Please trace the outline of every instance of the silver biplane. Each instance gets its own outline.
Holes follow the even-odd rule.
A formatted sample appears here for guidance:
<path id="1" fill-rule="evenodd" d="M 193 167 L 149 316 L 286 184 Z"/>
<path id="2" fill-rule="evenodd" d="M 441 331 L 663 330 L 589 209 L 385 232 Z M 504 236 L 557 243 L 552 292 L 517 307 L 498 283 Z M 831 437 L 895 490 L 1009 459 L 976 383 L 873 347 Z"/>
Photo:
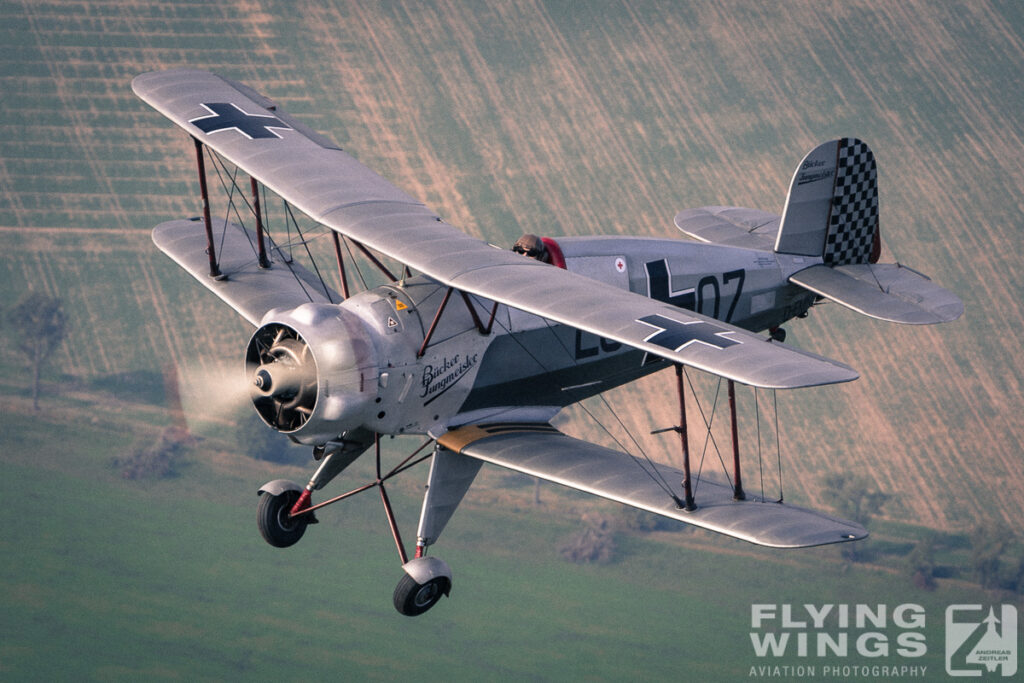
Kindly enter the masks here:
<path id="1" fill-rule="evenodd" d="M 868 535 L 861 525 L 744 492 L 733 428 L 733 473 L 724 481 L 691 481 L 682 367 L 690 366 L 734 383 L 775 390 L 848 382 L 858 376 L 850 366 L 782 344 L 784 321 L 804 316 L 817 300 L 828 299 L 874 318 L 913 324 L 948 322 L 963 314 L 960 300 L 922 275 L 900 264 L 880 264 L 876 164 L 867 144 L 852 138 L 832 140 L 811 150 L 796 169 L 782 216 L 746 208 L 706 207 L 679 212 L 674 224 L 693 240 L 613 237 L 528 238 L 516 252 L 469 237 L 249 87 L 201 70 L 172 70 L 140 74 L 131 84 L 136 94 L 187 132 L 194 140 L 204 212 L 202 218 L 170 221 L 153 229 L 155 245 L 257 328 L 244 352 L 252 402 L 266 425 L 311 448 L 318 465 L 306 486 L 279 479 L 259 487 L 258 529 L 277 548 L 295 544 L 323 506 L 376 487 L 380 494 L 404 570 L 393 599 L 399 613 L 423 614 L 452 589 L 450 567 L 425 551 L 436 542 L 484 461 L 759 545 L 789 548 L 853 541 Z M 682 471 L 571 437 L 550 425 L 562 408 L 667 367 L 674 367 L 679 400 Z M 294 207 L 331 232 L 343 293 L 334 291 L 316 270 L 300 266 L 266 233 L 258 184 L 282 198 L 289 217 Z M 430 465 L 413 558 L 407 557 L 384 483 L 428 457 Z M 376 455 L 376 479 L 345 494 L 314 504 L 311 497 L 371 447 Z M 205 163 L 207 156 L 236 167 L 229 190 L 237 221 L 211 218 Z M 388 275 L 389 284 L 349 294 L 343 254 L 354 246 Z M 381 435 L 422 435 L 423 446 L 387 472 L 381 466 Z M 399 277 L 391 274 L 375 252 L 403 264 Z M 241 189 L 236 174 L 250 176 Z"/>

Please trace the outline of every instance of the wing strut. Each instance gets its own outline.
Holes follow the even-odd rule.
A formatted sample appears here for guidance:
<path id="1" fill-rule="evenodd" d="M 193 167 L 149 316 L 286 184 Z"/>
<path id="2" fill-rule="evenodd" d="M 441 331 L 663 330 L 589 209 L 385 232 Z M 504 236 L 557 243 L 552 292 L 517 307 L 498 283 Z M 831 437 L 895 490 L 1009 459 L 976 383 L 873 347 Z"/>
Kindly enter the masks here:
<path id="1" fill-rule="evenodd" d="M 359 250 L 392 282 L 397 282 L 399 279 L 359 241 L 353 240 L 354 243 Z"/>
<path id="2" fill-rule="evenodd" d="M 683 372 L 681 364 L 674 364 L 679 402 L 680 414 L 680 424 L 677 430 L 680 437 L 684 468 L 684 477 L 683 481 L 685 504 L 680 507 L 689 512 L 696 509 L 691 483 L 691 477 L 688 442 L 688 435 L 685 404 L 685 389 L 683 381 Z"/>
<path id="3" fill-rule="evenodd" d="M 680 425 L 655 430 L 651 432 L 652 435 L 674 430 L 680 436 L 680 446 L 683 459 L 683 478 L 684 500 L 680 500 L 674 493 L 670 493 L 678 508 L 690 512 L 697 509 L 692 489 L 687 419 L 685 403 L 685 389 L 683 379 L 683 370 L 682 365 L 674 364 L 676 379 L 677 393 L 679 402 L 680 420 Z"/>
<path id="4" fill-rule="evenodd" d="M 650 434 L 657 434 L 669 431 L 676 431 L 680 437 L 680 445 L 683 458 L 683 468 L 684 478 L 682 482 L 685 500 L 680 500 L 673 494 L 679 508 L 688 512 L 695 511 L 696 506 L 691 479 L 687 419 L 685 405 L 685 389 L 683 380 L 684 372 L 681 365 L 675 364 L 677 391 L 680 407 L 680 425 L 654 430 Z M 735 390 L 734 382 L 730 380 L 728 384 L 728 396 L 730 409 L 732 448 L 734 472 L 732 486 L 734 500 L 739 501 L 747 500 L 743 489 L 739 453 Z M 711 425 L 704 419 L 710 435 Z"/>
<path id="5" fill-rule="evenodd" d="M 265 246 L 264 229 L 261 207 L 259 199 L 259 189 L 256 177 L 250 176 L 250 185 L 253 202 L 253 212 L 255 216 L 258 248 L 258 263 L 260 268 L 266 269 L 270 267 L 270 262 L 267 255 Z"/>
<path id="6" fill-rule="evenodd" d="M 207 252 L 209 259 L 210 277 L 216 279 L 223 279 L 216 257 L 212 228 L 212 222 L 210 212 L 210 206 L 205 167 L 205 158 L 203 145 L 198 139 L 193 137 L 195 147 L 199 180 L 203 209 L 203 216 L 207 240 Z"/>
<path id="7" fill-rule="evenodd" d="M 734 472 L 734 499 L 738 501 L 745 500 L 746 498 L 742 485 L 738 444 L 738 433 L 736 407 L 735 386 L 733 380 L 728 380 L 728 397 L 730 409 L 731 421 L 731 429 Z"/>

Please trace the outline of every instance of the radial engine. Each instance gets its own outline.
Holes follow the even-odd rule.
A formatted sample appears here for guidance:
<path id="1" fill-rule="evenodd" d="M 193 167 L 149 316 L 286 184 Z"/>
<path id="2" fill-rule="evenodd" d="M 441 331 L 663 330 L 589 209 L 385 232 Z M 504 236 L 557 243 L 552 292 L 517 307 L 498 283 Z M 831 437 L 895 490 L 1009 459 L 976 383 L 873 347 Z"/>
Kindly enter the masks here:
<path id="1" fill-rule="evenodd" d="M 246 376 L 251 380 L 250 395 L 258 413 L 265 423 L 299 443 L 316 445 L 337 438 L 344 433 L 362 426 L 369 419 L 377 389 L 378 364 L 376 351 L 364 322 L 354 313 L 336 305 L 309 303 L 287 311 L 271 311 L 248 343 L 246 354 Z"/>

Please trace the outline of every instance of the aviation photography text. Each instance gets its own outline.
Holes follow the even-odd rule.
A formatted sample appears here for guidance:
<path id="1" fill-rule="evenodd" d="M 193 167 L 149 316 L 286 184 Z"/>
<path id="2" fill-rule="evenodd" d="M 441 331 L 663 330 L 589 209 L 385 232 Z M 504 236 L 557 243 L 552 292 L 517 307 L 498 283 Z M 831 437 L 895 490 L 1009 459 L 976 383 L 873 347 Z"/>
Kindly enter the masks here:
<path id="1" fill-rule="evenodd" d="M 752 678 L 781 678 L 848 677 L 876 679 L 880 677 L 925 678 L 929 669 L 919 661 L 929 651 L 925 630 L 927 616 L 924 607 L 908 602 L 897 606 L 857 604 L 800 604 L 755 603 L 751 605 L 750 641 L 757 663 L 750 665 L 748 676 Z M 807 663 L 791 664 L 793 656 Z M 786 664 L 778 662 L 784 657 Z"/>

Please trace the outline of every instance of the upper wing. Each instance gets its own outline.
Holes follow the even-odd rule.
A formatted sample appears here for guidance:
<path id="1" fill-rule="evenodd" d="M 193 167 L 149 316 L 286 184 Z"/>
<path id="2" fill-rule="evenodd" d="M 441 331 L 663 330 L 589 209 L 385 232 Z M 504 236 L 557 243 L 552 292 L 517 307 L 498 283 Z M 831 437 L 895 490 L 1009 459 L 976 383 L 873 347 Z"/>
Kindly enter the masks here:
<path id="1" fill-rule="evenodd" d="M 855 380 L 857 373 L 843 364 L 785 346 L 770 343 L 739 328 L 531 260 L 470 237 L 323 138 L 297 123 L 256 92 L 209 73 L 190 69 L 145 73 L 133 79 L 132 88 L 142 99 L 315 220 L 452 287 L 490 299 L 735 381 L 765 388 L 793 388 Z"/>
<path id="2" fill-rule="evenodd" d="M 681 211 L 674 218 L 675 225 L 684 233 L 702 242 L 767 251 L 773 250 L 780 224 L 780 216 L 755 209 L 735 207 L 710 206 Z"/>
<path id="3" fill-rule="evenodd" d="M 705 480 L 698 481 L 693 492 L 697 509 L 689 512 L 679 508 L 662 484 L 678 498 L 682 498 L 682 471 L 659 465 L 657 471 L 663 481 L 656 482 L 650 470 L 626 454 L 567 436 L 549 425 L 495 424 L 467 426 L 450 431 L 438 439 L 438 443 L 449 450 L 713 531 L 761 545 L 780 548 L 806 547 L 856 540 L 867 536 L 865 529 L 858 524 L 792 505 L 772 502 L 750 495 L 743 501 L 734 500 L 732 487 Z"/>

